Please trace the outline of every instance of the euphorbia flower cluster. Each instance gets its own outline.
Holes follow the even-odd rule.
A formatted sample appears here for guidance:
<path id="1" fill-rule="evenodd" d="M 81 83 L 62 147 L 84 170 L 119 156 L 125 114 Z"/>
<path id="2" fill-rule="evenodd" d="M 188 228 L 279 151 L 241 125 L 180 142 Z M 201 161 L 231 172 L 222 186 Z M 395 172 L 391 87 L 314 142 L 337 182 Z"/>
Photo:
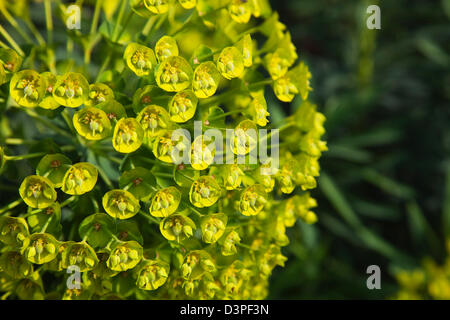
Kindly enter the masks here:
<path id="1" fill-rule="evenodd" d="M 1 102 L 34 120 L 28 126 L 44 124 L 46 140 L 36 131 L 29 154 L 11 156 L 15 148 L 7 142 L 25 138 L 18 133 L 1 133 L 7 144 L 0 148 L 0 161 L 4 174 L 20 160 L 31 159 L 33 171 L 17 185 L 19 199 L 0 209 L 0 290 L 23 299 L 61 298 L 70 299 L 136 298 L 141 299 L 261 299 L 267 296 L 269 278 L 274 268 L 285 264 L 282 248 L 290 243 L 285 229 L 297 223 L 315 223 L 318 217 L 310 210 L 317 204 L 307 191 L 315 188 L 319 169 L 318 160 L 327 145 L 322 141 L 324 117 L 308 99 L 310 74 L 304 61 L 300 61 L 288 31 L 266 0 L 187 0 L 171 1 L 129 0 L 112 11 L 105 8 L 103 24 L 98 28 L 95 18 L 89 36 L 84 37 L 82 31 L 70 31 L 67 47 L 73 48 L 73 38 L 80 37 L 80 44 L 84 49 L 84 64 L 54 54 L 59 43 L 48 43 L 48 56 L 41 61 L 20 49 L 20 42 L 0 49 L 0 90 L 9 97 Z M 232 151 L 234 161 L 215 162 L 226 154 L 212 147 L 205 134 L 194 136 L 194 121 L 200 121 L 205 129 L 234 130 L 230 141 L 219 141 Z M 279 159 L 270 158 L 268 162 L 249 162 L 252 149 L 266 147 L 273 137 L 249 134 L 260 128 L 279 129 L 279 143 L 270 146 L 279 150 Z M 269 120 L 271 105 L 295 99 L 296 111 L 275 125 Z M 83 274 L 78 288 L 66 287 L 67 269 L 76 267 Z M 194 140 L 173 139 L 177 129 L 189 130 Z M 44 273 L 53 273 L 57 283 L 46 288 L 42 281 Z M 172 155 L 180 150 L 187 153 L 189 162 L 177 163 Z M 64 12 L 63 3 L 45 1 L 45 6 Z M 102 10 L 102 1 L 96 1 L 94 16 Z M 270 161 L 276 161 L 280 167 L 273 167 Z"/>

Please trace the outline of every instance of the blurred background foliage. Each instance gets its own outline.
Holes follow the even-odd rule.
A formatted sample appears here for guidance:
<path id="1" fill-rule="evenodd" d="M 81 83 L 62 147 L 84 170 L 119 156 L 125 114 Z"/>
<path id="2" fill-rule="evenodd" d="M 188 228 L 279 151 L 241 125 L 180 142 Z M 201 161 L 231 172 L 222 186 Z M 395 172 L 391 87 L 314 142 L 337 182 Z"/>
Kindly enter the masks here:
<path id="1" fill-rule="evenodd" d="M 285 268 L 276 268 L 272 277 L 269 299 L 377 299 L 394 298 L 399 287 L 394 276 L 401 270 L 410 270 L 420 267 L 424 258 L 429 257 L 441 265 L 447 256 L 445 244 L 450 235 L 450 0 L 357 0 L 353 1 L 331 0 L 270 0 L 273 9 L 278 11 L 282 22 L 287 25 L 300 56 L 308 65 L 313 75 L 311 99 L 327 117 L 326 125 L 329 150 L 321 159 L 322 170 L 318 188 L 313 193 L 319 205 L 316 211 L 320 221 L 312 226 L 300 223 L 288 231 L 292 243 L 282 252 L 289 258 Z M 273 122 L 293 112 L 301 101 L 283 104 L 273 98 L 267 105 Z M 381 30 L 368 30 L 366 26 L 366 7 L 375 3 L 381 7 Z M 381 268 L 381 290 L 368 290 L 366 284 L 368 266 L 376 264 Z M 0 196 L 1 200 L 9 199 L 17 191 L 3 186 Z M 27 173 L 9 172 L 7 178 L 12 179 Z M 35 15 L 38 25 L 45 25 L 43 15 Z M 119 0 L 110 0 L 111 7 L 118 4 Z M 72 57 L 82 63 L 82 55 Z M 4 117 L 0 125 L 6 126 Z M 24 123 L 26 118 L 17 118 Z"/>
<path id="2" fill-rule="evenodd" d="M 312 193 L 318 200 L 319 223 L 313 226 L 298 225 L 290 231 L 291 245 L 284 249 L 289 258 L 286 268 L 276 270 L 271 283 L 271 299 L 380 299 L 395 297 L 398 288 L 394 275 L 400 270 L 409 270 L 419 267 L 426 256 L 441 264 L 446 257 L 445 240 L 450 234 L 450 43 L 450 1 L 399 0 L 395 1 L 278 0 L 270 2 L 289 29 L 300 55 L 308 64 L 313 74 L 312 85 L 314 89 L 311 99 L 327 117 L 326 127 L 329 149 L 321 160 L 322 171 L 318 190 Z M 381 9 L 381 30 L 370 30 L 366 28 L 367 6 L 377 4 Z M 374 264 L 381 267 L 381 290 L 368 290 L 366 268 Z M 289 106 L 276 105 L 275 101 L 272 105 L 272 117 L 277 116 L 277 109 L 289 114 Z"/>

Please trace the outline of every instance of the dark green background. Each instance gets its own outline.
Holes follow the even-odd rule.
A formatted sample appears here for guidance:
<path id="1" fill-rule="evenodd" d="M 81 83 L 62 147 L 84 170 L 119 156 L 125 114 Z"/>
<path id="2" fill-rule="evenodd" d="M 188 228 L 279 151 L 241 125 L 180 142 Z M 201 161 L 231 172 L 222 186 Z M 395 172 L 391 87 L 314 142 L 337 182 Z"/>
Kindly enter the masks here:
<path id="1" fill-rule="evenodd" d="M 299 223 L 290 231 L 291 245 L 283 250 L 289 258 L 285 269 L 277 268 L 271 282 L 270 297 L 275 299 L 348 298 L 354 299 L 391 298 L 398 288 L 393 276 L 398 268 L 419 267 L 422 257 L 431 256 L 439 262 L 445 257 L 445 238 L 450 228 L 450 104 L 450 1 L 343 1 L 321 0 L 271 0 L 273 8 L 279 12 L 281 21 L 287 25 L 301 58 L 307 62 L 313 75 L 311 99 L 327 117 L 326 127 L 329 150 L 321 159 L 322 170 L 318 189 L 312 193 L 318 200 L 318 223 L 311 227 Z M 381 10 L 381 30 L 367 30 L 366 25 L 366 7 L 371 4 L 378 4 Z M 381 267 L 381 290 L 368 290 L 366 286 L 366 267 L 373 264 Z M 281 106 L 287 113 L 298 104 Z"/>

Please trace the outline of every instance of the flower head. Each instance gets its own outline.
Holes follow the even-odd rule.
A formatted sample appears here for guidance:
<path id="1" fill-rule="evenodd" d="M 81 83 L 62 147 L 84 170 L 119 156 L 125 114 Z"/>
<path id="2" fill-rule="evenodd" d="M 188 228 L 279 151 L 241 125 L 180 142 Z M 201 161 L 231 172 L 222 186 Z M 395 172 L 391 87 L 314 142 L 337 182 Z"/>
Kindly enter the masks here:
<path id="1" fill-rule="evenodd" d="M 182 214 L 173 214 L 163 219 L 160 223 L 160 229 L 161 233 L 167 240 L 180 242 L 188 238 L 192 237 L 196 226 L 193 220 L 186 216 Z"/>
<path id="2" fill-rule="evenodd" d="M 243 215 L 250 216 L 257 215 L 264 207 L 267 202 L 266 193 L 262 185 L 255 184 L 246 188 L 241 194 L 240 201 L 239 205 L 240 211 Z"/>
<path id="3" fill-rule="evenodd" d="M 52 92 L 54 100 L 61 105 L 68 107 L 74 108 L 78 107 L 84 103 L 88 99 L 89 89 L 89 84 L 85 77 L 79 73 L 69 72 L 59 77 L 58 77 Z"/>
<path id="4" fill-rule="evenodd" d="M 40 75 L 40 74 L 33 70 L 23 70 L 16 73 L 12 77 L 10 83 L 10 94 L 13 99 L 21 106 L 26 107 L 36 107 L 41 101 L 44 97 L 45 93 L 45 83 L 44 79 Z"/>
<path id="5" fill-rule="evenodd" d="M 158 260 L 145 260 L 143 265 L 139 272 L 138 277 L 136 283 L 139 288 L 145 290 L 155 290 L 162 286 L 167 280 L 169 276 L 170 269 L 170 265 L 164 261 Z"/>
<path id="6" fill-rule="evenodd" d="M 134 43 L 130 43 L 126 48 L 124 54 L 124 58 L 129 68 L 138 76 L 145 76 L 150 74 L 150 73 L 156 65 L 156 58 L 153 50 L 145 46 Z"/>
<path id="7" fill-rule="evenodd" d="M 212 206 L 219 198 L 221 193 L 221 189 L 217 181 L 213 177 L 209 176 L 202 176 L 192 183 L 189 195 L 190 195 L 190 202 L 195 206 L 200 208 Z"/>
<path id="8" fill-rule="evenodd" d="M 235 47 L 226 47 L 221 52 L 217 61 L 217 67 L 222 76 L 228 79 L 237 78 L 242 76 L 244 71 L 244 59 L 241 52 Z"/>
<path id="9" fill-rule="evenodd" d="M 74 115 L 73 120 L 73 124 L 77 132 L 82 136 L 88 140 L 100 140 L 105 138 L 110 135 L 111 131 L 111 124 L 106 112 L 98 108 L 94 107 L 87 107 L 77 111 Z"/>
<path id="10" fill-rule="evenodd" d="M 151 215 L 155 217 L 166 217 L 174 213 L 177 209 L 180 203 L 181 199 L 181 192 L 175 187 L 169 187 L 161 190 L 156 193 L 153 198 L 149 210 Z"/>
<path id="11" fill-rule="evenodd" d="M 29 234 L 28 226 L 26 220 L 22 218 L 14 217 L 2 216 L 0 219 L 0 241 L 8 246 L 20 248 L 22 247 L 25 240 Z"/>
<path id="12" fill-rule="evenodd" d="M 174 38 L 169 36 L 162 36 L 158 41 L 155 46 L 155 50 L 157 58 L 161 62 L 171 56 L 178 56 L 179 52 L 177 44 Z"/>
<path id="13" fill-rule="evenodd" d="M 114 129 L 113 140 L 113 146 L 116 151 L 123 153 L 130 153 L 136 151 L 143 144 L 144 131 L 142 127 L 138 121 L 134 118 L 121 118 L 117 123 Z"/>
<path id="14" fill-rule="evenodd" d="M 143 248 L 138 242 L 134 241 L 129 241 L 120 243 L 112 249 L 109 257 L 106 263 L 109 269 L 116 271 L 125 271 L 133 268 L 141 261 L 143 254 Z"/>
<path id="15" fill-rule="evenodd" d="M 183 123 L 191 119 L 195 114 L 198 102 L 198 99 L 194 92 L 188 89 L 179 92 L 174 95 L 169 103 L 169 108 L 170 120 L 177 123 Z"/>
<path id="16" fill-rule="evenodd" d="M 27 205 L 33 208 L 46 208 L 56 200 L 56 192 L 53 183 L 47 178 L 40 176 L 32 175 L 25 178 L 20 187 L 19 192 L 21 197 Z"/>
<path id="17" fill-rule="evenodd" d="M 26 238 L 24 242 L 24 254 L 29 261 L 36 264 L 42 264 L 47 263 L 51 261 L 57 257 L 59 244 L 52 234 L 45 233 L 35 233 Z"/>
<path id="18" fill-rule="evenodd" d="M 75 195 L 80 195 L 90 191 L 93 189 L 97 181 L 98 175 L 98 171 L 96 167 L 89 163 L 85 162 L 80 162 L 70 167 L 65 174 L 63 179 L 62 186 L 62 191 L 68 194 Z"/>
<path id="19" fill-rule="evenodd" d="M 93 248 L 86 243 L 82 242 L 77 243 L 73 242 L 66 246 L 62 254 L 62 264 L 63 268 L 67 268 L 74 265 L 80 268 L 80 272 L 84 272 L 92 269 L 96 266 L 99 261 L 95 252 Z"/>
<path id="20" fill-rule="evenodd" d="M 192 85 L 195 95 L 199 98 L 206 98 L 210 97 L 214 95 L 219 85 L 220 79 L 221 81 L 221 76 L 215 64 L 211 61 L 207 61 L 202 63 L 198 65 L 194 71 L 193 81 Z"/>
<path id="21" fill-rule="evenodd" d="M 183 90 L 189 87 L 191 83 L 193 75 L 193 71 L 190 65 L 186 60 L 186 59 L 180 56 L 171 56 L 166 59 L 160 64 L 156 73 L 156 81 L 159 87 L 164 90 L 170 92 L 178 92 Z"/>
<path id="22" fill-rule="evenodd" d="M 85 102 L 86 107 L 87 106 L 95 106 L 101 103 L 103 103 L 114 99 L 114 94 L 111 88 L 105 84 L 101 83 L 94 83 L 96 84 L 91 84 L 89 87 L 89 93 L 88 98 Z"/>
<path id="23" fill-rule="evenodd" d="M 124 190 L 116 189 L 107 192 L 103 197 L 102 203 L 105 210 L 111 217 L 121 219 L 127 219 L 132 217 L 138 213 L 140 209 L 140 205 L 138 200 L 129 192 Z"/>
<path id="24" fill-rule="evenodd" d="M 210 214 L 202 218 L 201 220 L 202 240 L 206 243 L 215 243 L 221 238 L 224 233 L 228 219 L 227 215 L 220 213 L 215 214 Z"/>

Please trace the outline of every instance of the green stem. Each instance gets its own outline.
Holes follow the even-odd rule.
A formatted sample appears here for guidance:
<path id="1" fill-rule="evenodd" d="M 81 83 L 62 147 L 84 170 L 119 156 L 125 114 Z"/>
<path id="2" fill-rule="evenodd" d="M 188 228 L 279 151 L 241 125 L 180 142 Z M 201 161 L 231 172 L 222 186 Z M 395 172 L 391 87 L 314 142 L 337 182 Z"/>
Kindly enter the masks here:
<path id="1" fill-rule="evenodd" d="M 100 69 L 97 74 L 96 80 L 95 81 L 97 82 L 99 80 L 100 76 L 103 72 L 108 66 L 112 57 L 113 50 L 114 49 L 110 48 L 109 52 Z"/>
<path id="2" fill-rule="evenodd" d="M 68 127 L 74 136 L 75 135 L 77 134 L 75 129 L 73 125 L 73 123 L 69 116 L 67 109 L 64 109 L 61 113 L 61 115 L 66 123 Z"/>
<path id="3" fill-rule="evenodd" d="M 230 111 L 218 116 L 207 119 L 208 121 L 220 119 L 226 117 L 226 116 L 238 113 L 240 113 L 243 111 L 241 110 L 232 110 L 234 111 Z"/>
<path id="4" fill-rule="evenodd" d="M 252 249 L 250 246 L 240 243 L 236 243 L 236 245 L 241 246 L 239 247 L 245 248 L 249 250 L 253 250 Z"/>
<path id="5" fill-rule="evenodd" d="M 53 130 L 59 134 L 67 137 L 71 139 L 74 137 L 69 133 L 61 128 L 60 128 L 49 121 L 45 119 L 40 117 L 36 112 L 28 109 L 26 109 L 26 113 L 33 118 L 38 121 L 42 123 L 49 128 Z"/>
<path id="6" fill-rule="evenodd" d="M 94 228 L 92 226 L 85 235 L 82 240 L 82 242 L 86 242 L 87 239 L 92 232 Z"/>
<path id="7" fill-rule="evenodd" d="M 112 37 L 113 42 L 115 42 L 118 40 L 117 37 L 117 33 L 119 29 L 119 26 L 123 18 L 127 1 L 126 0 L 122 0 L 121 3 L 120 9 L 119 10 L 119 14 L 113 30 Z"/>
<path id="8" fill-rule="evenodd" d="M 25 32 L 14 18 L 7 10 L 4 5 L 0 5 L 0 10 L 6 19 L 11 25 L 27 43 L 32 43 L 32 41 L 31 39 L 26 32 Z"/>
<path id="9" fill-rule="evenodd" d="M 34 36 L 38 42 L 40 46 L 45 46 L 46 44 L 45 40 L 43 38 L 36 27 L 31 20 L 27 18 L 25 21 L 26 24 L 31 31 Z"/>
<path id="10" fill-rule="evenodd" d="M 202 217 L 205 215 L 201 213 L 198 211 L 198 210 L 193 207 L 193 206 L 190 205 L 188 206 L 190 210 L 196 214 L 197 216 Z"/>
<path id="11" fill-rule="evenodd" d="M 45 224 L 42 228 L 40 232 L 41 233 L 45 233 L 45 232 L 49 225 L 52 220 L 53 220 L 54 214 L 52 214 L 47 220 Z"/>
<path id="12" fill-rule="evenodd" d="M 120 32 L 119 33 L 119 34 L 116 41 L 119 41 L 120 39 L 120 38 L 125 30 L 134 13 L 135 12 L 131 10 L 127 15 L 127 18 L 126 16 L 125 22 Z"/>
<path id="13" fill-rule="evenodd" d="M 269 84 L 270 86 L 273 82 L 273 79 L 266 79 L 261 81 L 253 83 L 248 86 L 249 90 L 255 89 L 259 87 L 260 86 L 264 86 Z"/>
<path id="14" fill-rule="evenodd" d="M 49 44 L 51 45 L 53 42 L 53 24 L 52 17 L 51 4 L 50 0 L 44 0 L 45 14 L 46 21 L 47 35 L 47 39 Z"/>
<path id="15" fill-rule="evenodd" d="M 61 209 L 62 208 L 66 206 L 68 204 L 78 198 L 74 195 L 70 197 L 60 204 Z"/>
<path id="16" fill-rule="evenodd" d="M 90 31 L 90 35 L 93 36 L 96 32 L 98 24 L 100 14 L 101 10 L 101 7 L 103 0 L 97 0 L 95 6 L 93 18 Z M 123 2 L 125 2 L 124 0 Z"/>
<path id="17" fill-rule="evenodd" d="M 31 144 L 36 142 L 32 140 L 26 140 L 19 138 L 8 138 L 6 139 L 5 140 L 5 144 L 14 145 L 16 145 Z"/>
<path id="18" fill-rule="evenodd" d="M 22 56 L 26 56 L 20 47 L 9 34 L 0 24 L 0 34 L 8 41 L 15 51 L 16 51 Z"/>
<path id="19" fill-rule="evenodd" d="M 107 176 L 103 169 L 101 167 L 97 166 L 98 171 L 100 175 L 101 176 L 105 183 L 110 189 L 114 189 L 114 187 L 111 181 Z"/>
<path id="20" fill-rule="evenodd" d="M 24 199 L 20 198 L 16 200 L 5 206 L 0 209 L 0 214 L 1 214 L 16 207 L 22 203 Z"/>
<path id="21" fill-rule="evenodd" d="M 153 217 L 148 214 L 147 214 L 141 210 L 140 209 L 139 214 L 142 216 L 146 218 L 149 222 L 159 225 L 160 223 L 161 222 L 157 220 L 157 219 Z"/>
<path id="22" fill-rule="evenodd" d="M 146 38 L 145 42 L 148 43 L 156 30 L 158 30 L 168 17 L 168 13 L 166 13 L 164 14 L 159 16 L 159 19 L 154 27 L 154 28 L 151 29 Z"/>
<path id="23" fill-rule="evenodd" d="M 18 161 L 33 158 L 40 157 L 46 155 L 46 153 L 44 152 L 39 152 L 37 153 L 32 153 L 23 155 L 11 156 L 5 156 L 5 159 L 8 161 Z"/>
<path id="24" fill-rule="evenodd" d="M 154 172 L 153 174 L 156 176 L 169 178 L 173 178 L 173 175 L 168 173 L 158 173 Z"/>
<path id="25" fill-rule="evenodd" d="M 152 15 L 147 21 L 143 29 L 142 34 L 147 37 L 149 34 L 158 16 L 156 15 Z"/>

